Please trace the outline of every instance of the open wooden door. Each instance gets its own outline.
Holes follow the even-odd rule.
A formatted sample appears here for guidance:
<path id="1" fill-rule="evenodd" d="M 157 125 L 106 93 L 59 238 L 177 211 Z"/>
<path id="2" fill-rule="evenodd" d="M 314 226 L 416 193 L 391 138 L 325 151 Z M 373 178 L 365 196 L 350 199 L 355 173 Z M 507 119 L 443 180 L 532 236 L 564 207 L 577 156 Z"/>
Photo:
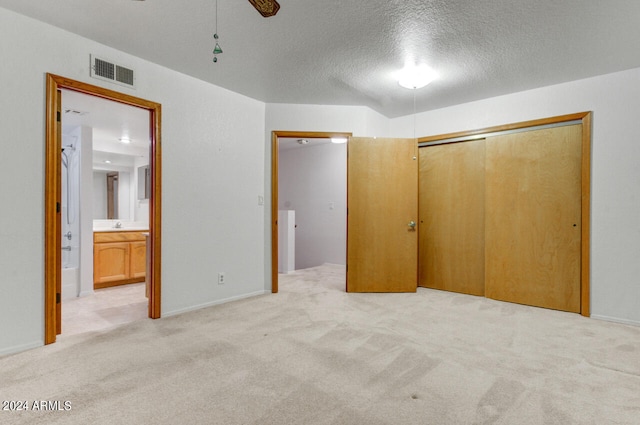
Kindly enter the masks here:
<path id="1" fill-rule="evenodd" d="M 361 138 L 350 138 L 348 147 L 347 208 L 347 292 L 416 292 L 417 285 L 418 234 L 417 230 L 418 212 L 418 175 L 417 144 L 415 139 Z"/>

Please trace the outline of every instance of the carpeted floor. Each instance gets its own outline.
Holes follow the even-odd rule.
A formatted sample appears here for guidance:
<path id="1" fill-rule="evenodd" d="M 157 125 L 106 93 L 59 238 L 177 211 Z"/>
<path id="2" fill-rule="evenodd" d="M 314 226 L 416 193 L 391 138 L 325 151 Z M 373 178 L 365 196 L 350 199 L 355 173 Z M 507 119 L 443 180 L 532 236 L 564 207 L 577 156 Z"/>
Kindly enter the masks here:
<path id="1" fill-rule="evenodd" d="M 72 336 L 49 346 L 0 359 L 0 399 L 19 401 L 60 401 L 59 411 L 0 411 L 1 424 L 303 424 L 308 425 L 367 424 L 640 424 L 640 328 L 594 320 L 571 314 L 494 301 L 483 298 L 423 289 L 416 294 L 345 294 L 343 266 L 325 265 L 280 277 L 280 294 L 260 296 L 155 321 L 143 320 L 106 331 Z"/>

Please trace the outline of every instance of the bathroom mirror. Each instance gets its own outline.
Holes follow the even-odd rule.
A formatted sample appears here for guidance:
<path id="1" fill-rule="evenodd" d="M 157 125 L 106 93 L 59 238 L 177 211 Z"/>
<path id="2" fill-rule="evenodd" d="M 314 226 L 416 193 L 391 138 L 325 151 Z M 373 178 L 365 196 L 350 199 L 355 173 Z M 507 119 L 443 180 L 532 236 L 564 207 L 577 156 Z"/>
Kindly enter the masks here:
<path id="1" fill-rule="evenodd" d="M 131 186 L 131 173 L 117 170 L 103 170 L 93 169 L 93 211 L 94 219 L 111 219 L 130 220 Z"/>
<path id="2" fill-rule="evenodd" d="M 118 184 L 119 174 L 116 170 L 115 172 L 107 172 L 106 176 L 107 188 L 107 219 L 118 219 L 120 215 L 118 212 L 118 194 L 119 190 Z"/>
<path id="3" fill-rule="evenodd" d="M 137 180 L 137 199 L 141 200 L 145 199 L 149 199 L 150 189 L 150 172 L 149 165 L 139 166 L 137 172 L 138 173 Z"/>

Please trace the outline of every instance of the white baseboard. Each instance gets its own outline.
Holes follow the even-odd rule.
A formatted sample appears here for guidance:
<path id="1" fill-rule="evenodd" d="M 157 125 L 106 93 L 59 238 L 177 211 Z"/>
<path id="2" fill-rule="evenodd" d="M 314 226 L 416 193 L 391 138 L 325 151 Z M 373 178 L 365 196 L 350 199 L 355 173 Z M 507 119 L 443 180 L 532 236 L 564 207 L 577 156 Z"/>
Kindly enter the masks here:
<path id="1" fill-rule="evenodd" d="M 27 344 L 6 348 L 0 350 L 0 356 L 3 356 L 13 354 L 32 349 L 44 346 L 44 341 L 36 341 Z"/>
<path id="2" fill-rule="evenodd" d="M 592 314 L 590 317 L 594 319 L 623 324 L 635 326 L 639 326 L 640 328 L 640 321 L 636 321 L 625 319 L 618 318 Z"/>
<path id="3" fill-rule="evenodd" d="M 184 313 L 201 309 L 230 302 L 252 297 L 271 293 L 271 290 L 263 290 L 251 293 L 245 294 L 214 301 L 185 308 L 162 313 L 162 317 L 168 317 Z"/>

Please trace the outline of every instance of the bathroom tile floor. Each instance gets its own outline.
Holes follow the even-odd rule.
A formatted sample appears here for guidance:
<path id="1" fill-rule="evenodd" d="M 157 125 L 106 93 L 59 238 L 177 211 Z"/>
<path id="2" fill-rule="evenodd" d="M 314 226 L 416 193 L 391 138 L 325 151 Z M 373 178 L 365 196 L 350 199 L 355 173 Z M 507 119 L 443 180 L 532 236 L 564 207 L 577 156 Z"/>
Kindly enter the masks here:
<path id="1" fill-rule="evenodd" d="M 131 284 L 96 290 L 93 295 L 63 300 L 62 305 L 62 333 L 59 337 L 106 329 L 126 323 L 148 318 L 148 300 L 145 295 L 145 282 L 141 283 Z"/>

